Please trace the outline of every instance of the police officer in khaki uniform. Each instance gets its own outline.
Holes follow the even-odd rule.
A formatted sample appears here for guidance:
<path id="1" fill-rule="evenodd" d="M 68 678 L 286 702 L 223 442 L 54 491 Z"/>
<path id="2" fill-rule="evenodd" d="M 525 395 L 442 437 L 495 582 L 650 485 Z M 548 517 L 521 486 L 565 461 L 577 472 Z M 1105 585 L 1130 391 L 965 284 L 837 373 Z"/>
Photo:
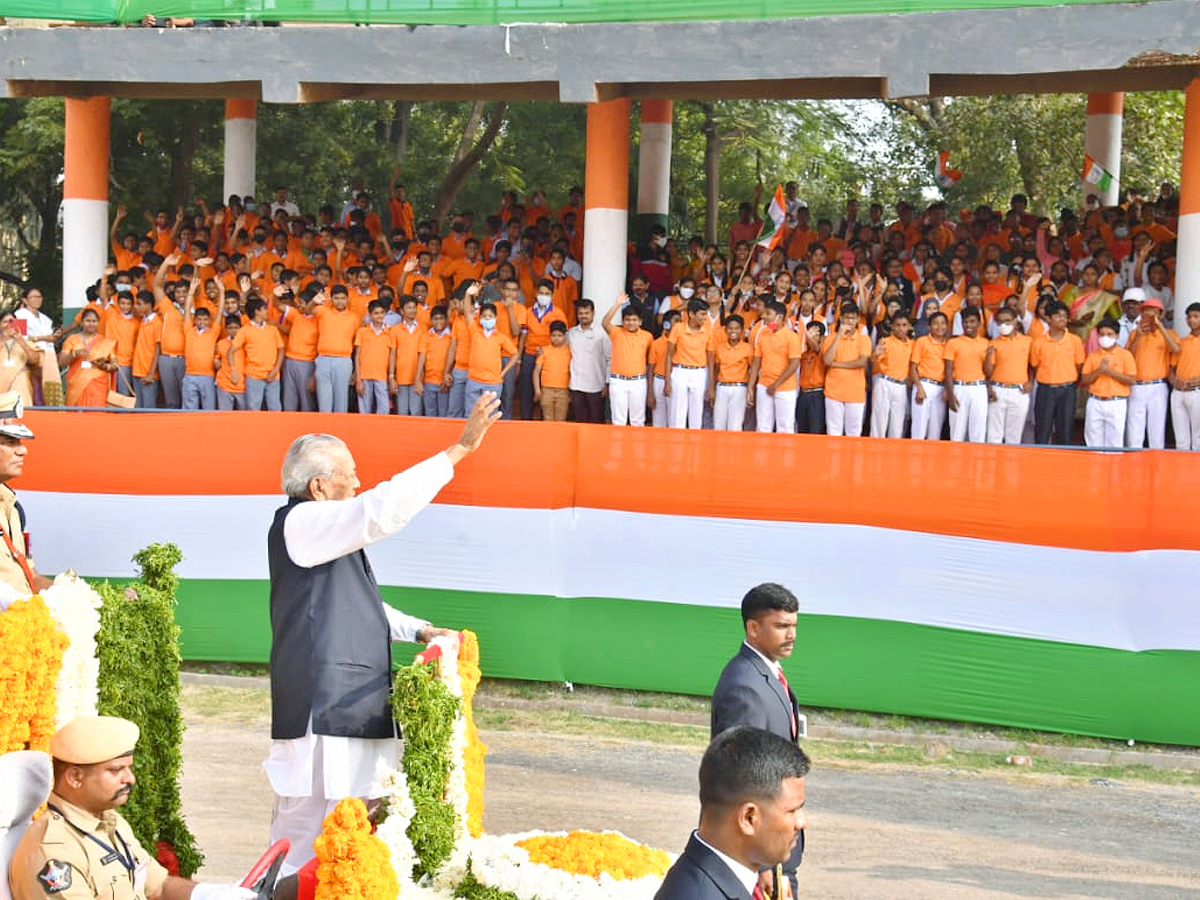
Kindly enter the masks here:
<path id="1" fill-rule="evenodd" d="M 50 746 L 55 786 L 48 800 L 47 812 L 32 824 L 20 840 L 9 867 L 9 881 L 14 900 L 182 900 L 254 900 L 256 892 L 234 885 L 200 884 L 170 875 L 139 843 L 128 823 L 115 809 L 125 803 L 134 786 L 133 755 L 140 731 L 135 723 L 116 717 L 92 716 L 77 718 L 53 735 Z"/>
<path id="2" fill-rule="evenodd" d="M 30 429 L 20 421 L 23 411 L 20 393 L 13 391 L 0 394 L 0 609 L 4 609 L 12 600 L 29 596 L 49 586 L 52 581 L 38 574 L 32 560 L 28 556 L 16 494 L 7 484 L 22 474 L 27 448 L 21 441 L 35 437 Z"/>

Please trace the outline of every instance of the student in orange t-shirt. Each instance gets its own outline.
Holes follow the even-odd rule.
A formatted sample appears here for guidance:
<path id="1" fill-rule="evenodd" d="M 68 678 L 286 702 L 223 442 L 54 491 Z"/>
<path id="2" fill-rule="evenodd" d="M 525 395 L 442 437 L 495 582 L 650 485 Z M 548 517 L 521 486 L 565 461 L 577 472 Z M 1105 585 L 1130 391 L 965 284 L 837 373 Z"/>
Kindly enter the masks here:
<path id="1" fill-rule="evenodd" d="M 493 303 L 485 303 L 480 306 L 478 322 L 468 321 L 471 332 L 471 344 L 466 391 L 464 401 L 467 409 L 471 409 L 485 392 L 492 392 L 499 399 L 507 372 L 516 366 L 519 359 L 514 341 L 496 327 L 497 309 Z M 465 295 L 465 312 L 469 320 L 473 318 L 473 295 L 470 291 L 478 287 L 477 282 Z M 508 359 L 507 365 L 503 361 L 504 357 Z"/>
<path id="2" fill-rule="evenodd" d="M 913 343 L 908 339 L 912 325 L 910 316 L 902 310 L 892 315 L 889 321 L 890 333 L 878 341 L 873 356 L 873 365 L 876 376 L 872 388 L 872 403 L 870 435 L 874 437 L 902 438 L 908 406 L 908 377 Z"/>
<path id="3" fill-rule="evenodd" d="M 569 326 L 567 314 L 553 302 L 554 283 L 547 281 L 539 282 L 533 304 L 526 310 L 525 323 L 526 334 L 523 353 L 517 380 L 517 391 L 521 418 L 531 419 L 536 417 L 537 412 L 533 388 L 533 374 L 539 349 L 549 345 L 549 328 L 554 321 L 560 321 Z"/>
<path id="4" fill-rule="evenodd" d="M 744 338 L 744 321 L 741 315 L 735 314 L 727 318 L 722 332 L 716 335 L 709 353 L 710 376 L 707 400 L 713 405 L 713 430 L 732 431 L 742 431 L 744 428 L 750 370 L 754 360 L 754 348 Z"/>
<path id="5" fill-rule="evenodd" d="M 534 401 L 540 405 L 544 421 L 566 421 L 569 407 L 569 376 L 571 353 L 567 337 L 567 326 L 565 321 L 554 320 L 549 326 L 549 344 L 538 349 L 533 376 Z"/>
<path id="6" fill-rule="evenodd" d="M 1119 324 L 1110 317 L 1100 321 L 1096 326 L 1099 348 L 1088 355 L 1082 367 L 1080 384 L 1087 387 L 1090 395 L 1086 405 L 1084 429 L 1084 442 L 1087 447 L 1122 447 L 1124 442 L 1128 400 L 1131 388 L 1138 378 L 1137 364 L 1132 353 L 1118 345 Z"/>
<path id="7" fill-rule="evenodd" d="M 1200 451 L 1200 303 L 1192 303 L 1186 307 L 1186 322 L 1189 332 L 1179 340 L 1179 350 L 1172 354 L 1169 380 L 1173 389 L 1170 401 L 1176 448 L 1182 450 Z"/>
<path id="8" fill-rule="evenodd" d="M 134 312 L 135 299 L 133 292 L 120 292 L 112 303 L 105 308 L 102 323 L 102 333 L 116 342 L 115 356 L 118 366 L 117 370 L 116 387 L 118 392 L 127 396 L 135 396 L 132 372 L 132 363 L 139 325 L 139 321 Z"/>
<path id="9" fill-rule="evenodd" d="M 388 415 L 390 411 L 389 382 L 395 361 L 395 338 L 392 331 L 384 325 L 389 306 L 385 301 L 374 299 L 368 305 L 369 323 L 358 328 L 354 340 L 354 384 L 358 399 L 358 412 L 365 414 Z"/>
<path id="10" fill-rule="evenodd" d="M 708 377 L 707 354 L 712 335 L 708 322 L 708 309 L 705 300 L 693 298 L 686 305 L 687 316 L 673 327 L 669 333 L 666 362 L 666 383 L 663 394 L 669 399 L 670 427 L 700 429 Z"/>
<path id="11" fill-rule="evenodd" d="M 945 422 L 947 409 L 942 384 L 945 368 L 945 355 L 950 327 L 947 315 L 939 311 L 928 315 L 929 334 L 920 337 L 913 344 L 909 370 L 909 381 L 912 389 L 910 437 L 914 440 L 940 440 Z"/>
<path id="12" fill-rule="evenodd" d="M 822 350 L 826 369 L 825 399 L 827 434 L 837 436 L 862 436 L 866 396 L 866 368 L 871 355 L 871 340 L 859 327 L 859 309 L 852 301 L 843 303 L 840 309 L 840 321 L 836 332 L 826 338 Z"/>
<path id="13" fill-rule="evenodd" d="M 428 417 L 447 417 L 449 412 L 450 390 L 453 382 L 452 369 L 456 353 L 456 341 L 448 320 L 448 310 L 445 305 L 434 306 L 430 313 L 430 326 L 421 338 L 416 376 L 414 387 L 421 396 L 424 415 Z"/>
<path id="14" fill-rule="evenodd" d="M 246 303 L 246 313 L 250 320 L 249 325 L 240 329 L 228 352 L 229 362 L 233 366 L 233 354 L 239 349 L 244 349 L 245 359 L 244 373 L 235 370 L 232 381 L 236 384 L 241 380 L 239 376 L 244 374 L 245 410 L 260 411 L 265 403 L 267 411 L 282 411 L 280 376 L 284 357 L 284 341 L 277 328 L 267 321 L 267 302 L 258 297 L 253 297 Z"/>
<path id="15" fill-rule="evenodd" d="M 348 307 L 348 291 L 344 285 L 335 285 L 330 292 L 330 303 L 319 305 L 315 312 L 318 323 L 318 340 L 315 372 L 318 410 L 322 412 L 347 412 L 349 405 L 349 393 L 353 372 L 354 339 L 362 318 Z"/>
<path id="16" fill-rule="evenodd" d="M 1067 330 L 1069 319 L 1069 308 L 1060 302 L 1052 302 L 1045 308 L 1050 327 L 1045 334 L 1035 339 L 1031 348 L 1030 365 L 1036 372 L 1037 385 L 1034 400 L 1035 444 L 1050 444 L 1053 435 L 1057 444 L 1065 445 L 1071 443 L 1076 407 L 1076 387 L 1085 357 L 1084 347 L 1079 337 Z"/>
<path id="17" fill-rule="evenodd" d="M 315 393 L 315 363 L 319 333 L 319 327 L 315 312 L 318 297 L 322 296 L 322 289 L 319 283 L 314 282 L 303 289 L 297 299 L 297 305 L 289 305 L 278 328 L 285 338 L 285 356 L 282 377 L 282 398 L 285 411 L 313 411 L 317 409 Z"/>
<path id="18" fill-rule="evenodd" d="M 154 295 L 149 291 L 140 291 L 133 309 L 140 320 L 132 360 L 132 372 L 137 408 L 157 409 L 158 377 L 158 362 L 161 350 L 162 321 L 155 311 Z"/>
<path id="19" fill-rule="evenodd" d="M 1179 340 L 1173 329 L 1166 328 L 1162 323 L 1163 304 L 1161 299 L 1151 296 L 1144 301 L 1138 326 L 1131 333 L 1125 346 L 1133 355 L 1137 368 L 1137 380 L 1131 389 L 1126 425 L 1125 446 L 1140 449 L 1147 444 L 1152 449 L 1164 449 L 1169 390 L 1167 381 L 1171 356 L 1179 351 Z"/>
<path id="20" fill-rule="evenodd" d="M 644 427 L 648 390 L 647 370 L 650 348 L 654 339 L 650 332 L 643 329 L 641 316 L 628 302 L 628 294 L 621 293 L 600 323 L 611 342 L 611 358 L 608 385 L 612 424 Z M 622 310 L 622 325 L 619 329 L 612 323 L 618 311 Z"/>
<path id="21" fill-rule="evenodd" d="M 1003 305 L 995 313 L 997 336 L 991 341 L 984 364 L 989 396 L 986 438 L 989 443 L 1020 444 L 1027 419 L 1033 383 L 1029 366 L 1032 338 L 1016 329 L 1016 310 Z"/>
<path id="22" fill-rule="evenodd" d="M 418 371 L 421 348 L 426 332 L 417 317 L 418 304 L 414 297 L 408 296 L 400 298 L 401 321 L 392 327 L 393 359 L 390 388 L 395 396 L 397 415 L 420 416 L 423 411 L 422 389 L 418 389 Z"/>
<path id="23" fill-rule="evenodd" d="M 763 325 L 756 335 L 754 347 L 754 359 L 749 372 L 748 386 L 755 394 L 747 400 L 755 408 L 757 432 L 794 433 L 798 386 L 797 374 L 803 351 L 803 339 L 786 324 L 787 310 L 785 304 L 776 299 L 764 303 L 762 317 Z"/>
<path id="24" fill-rule="evenodd" d="M 648 359 L 648 372 L 652 372 L 653 385 L 646 403 L 651 412 L 651 424 L 655 427 L 667 427 L 670 421 L 669 414 L 670 399 L 666 392 L 666 359 L 669 346 L 669 335 L 672 328 L 679 327 L 682 320 L 681 310 L 673 309 L 664 314 L 661 333 L 652 343 Z"/>
<path id="25" fill-rule="evenodd" d="M 213 326 L 212 312 L 206 307 L 194 308 L 194 295 L 189 291 L 184 316 L 185 370 L 182 383 L 182 410 L 213 410 L 217 409 L 214 360 L 220 331 Z"/>
<path id="26" fill-rule="evenodd" d="M 945 358 L 944 388 L 950 419 L 950 441 L 982 443 L 986 438 L 988 396 L 984 365 L 990 343 L 981 333 L 982 315 L 977 307 L 965 307 L 961 315 L 963 334 L 951 339 L 946 349 Z"/>
<path id="27" fill-rule="evenodd" d="M 796 422 L 796 433 L 826 434 L 824 395 L 824 384 L 826 376 L 822 347 L 825 334 L 825 323 L 811 316 L 804 327 L 804 345 L 798 375 L 798 388 Z"/>

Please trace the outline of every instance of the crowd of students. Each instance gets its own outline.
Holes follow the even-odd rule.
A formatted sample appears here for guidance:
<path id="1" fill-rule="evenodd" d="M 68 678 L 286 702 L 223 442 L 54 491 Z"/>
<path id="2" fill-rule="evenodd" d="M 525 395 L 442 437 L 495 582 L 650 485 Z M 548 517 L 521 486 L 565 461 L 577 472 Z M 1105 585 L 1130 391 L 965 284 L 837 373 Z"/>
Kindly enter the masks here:
<path id="1" fill-rule="evenodd" d="M 847 202 L 843 217 L 814 221 L 789 182 L 786 225 L 764 242 L 754 203 L 743 203 L 729 234 L 729 254 L 694 237 L 682 247 L 661 226 L 628 252 L 628 293 L 596 304 L 580 295 L 584 203 L 578 188 L 555 210 L 539 190 L 524 203 L 509 191 L 494 215 L 456 214 L 446 234 L 415 216 L 403 185 L 394 184 L 380 209 L 368 193 L 304 216 L 280 187 L 269 205 L 234 196 L 224 207 L 150 216 L 147 230 L 129 227 L 120 208 L 111 228 L 113 262 L 96 285 L 62 349 L 69 405 L 102 405 L 110 389 L 133 396 L 140 407 L 347 411 L 461 417 L 480 391 L 496 389 L 508 417 L 682 427 L 1003 442 L 1071 443 L 1080 404 L 1089 446 L 1164 447 L 1169 415 L 1178 448 L 1200 449 L 1200 305 L 1183 303 L 1179 322 L 1170 323 L 1177 199 L 1168 184 L 1152 199 L 1131 192 L 1124 204 L 1063 211 L 1056 221 L 1030 215 L 1020 194 L 1003 213 L 982 205 L 951 218 L 944 204 L 897 204 L 895 221 L 885 221 L 882 205 Z"/>

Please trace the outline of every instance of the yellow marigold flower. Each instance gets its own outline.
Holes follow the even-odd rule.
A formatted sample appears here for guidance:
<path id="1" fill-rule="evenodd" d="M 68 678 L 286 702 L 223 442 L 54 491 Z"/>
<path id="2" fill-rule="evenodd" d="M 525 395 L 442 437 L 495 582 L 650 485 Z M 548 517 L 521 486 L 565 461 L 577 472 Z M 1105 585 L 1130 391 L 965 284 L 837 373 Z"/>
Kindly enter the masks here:
<path id="1" fill-rule="evenodd" d="M 637 879 L 648 875 L 663 876 L 670 867 L 670 858 L 667 853 L 632 841 L 614 832 L 602 832 L 573 831 L 565 835 L 538 835 L 521 841 L 516 844 L 526 850 L 531 861 L 574 874 L 596 878 L 605 873 L 617 880 Z"/>

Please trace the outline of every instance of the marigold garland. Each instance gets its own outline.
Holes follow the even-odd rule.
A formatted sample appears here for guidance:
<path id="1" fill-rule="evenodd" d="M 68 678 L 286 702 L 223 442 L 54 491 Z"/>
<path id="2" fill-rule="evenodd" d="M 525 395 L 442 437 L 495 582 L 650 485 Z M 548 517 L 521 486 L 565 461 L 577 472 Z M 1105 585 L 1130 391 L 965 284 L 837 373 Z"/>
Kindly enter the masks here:
<path id="1" fill-rule="evenodd" d="M 617 880 L 636 879 L 650 875 L 663 876 L 670 867 L 671 859 L 667 853 L 632 841 L 615 832 L 573 831 L 565 835 L 539 835 L 519 841 L 516 845 L 526 850 L 531 861 L 573 874 L 599 878 L 603 872 Z"/>
<path id="2" fill-rule="evenodd" d="M 0 616 L 0 753 L 27 749 L 48 751 L 50 739 L 55 729 L 56 686 L 68 640 L 55 623 L 45 602 L 39 595 L 13 602 Z"/>
<path id="3" fill-rule="evenodd" d="M 462 697 L 461 710 L 466 722 L 466 744 L 463 761 L 467 794 L 467 830 L 471 837 L 477 838 L 483 833 L 483 824 L 486 746 L 479 737 L 473 715 L 473 698 L 481 678 L 479 641 L 476 634 L 469 630 L 462 630 L 460 639 L 457 668 L 461 683 Z"/>
<path id="4" fill-rule="evenodd" d="M 397 878 L 389 860 L 388 850 L 382 841 L 371 833 L 371 827 L 364 802 L 357 798 L 342 799 L 324 821 L 322 834 L 314 843 L 314 850 L 318 860 L 316 900 L 396 900 L 399 890 Z"/>

